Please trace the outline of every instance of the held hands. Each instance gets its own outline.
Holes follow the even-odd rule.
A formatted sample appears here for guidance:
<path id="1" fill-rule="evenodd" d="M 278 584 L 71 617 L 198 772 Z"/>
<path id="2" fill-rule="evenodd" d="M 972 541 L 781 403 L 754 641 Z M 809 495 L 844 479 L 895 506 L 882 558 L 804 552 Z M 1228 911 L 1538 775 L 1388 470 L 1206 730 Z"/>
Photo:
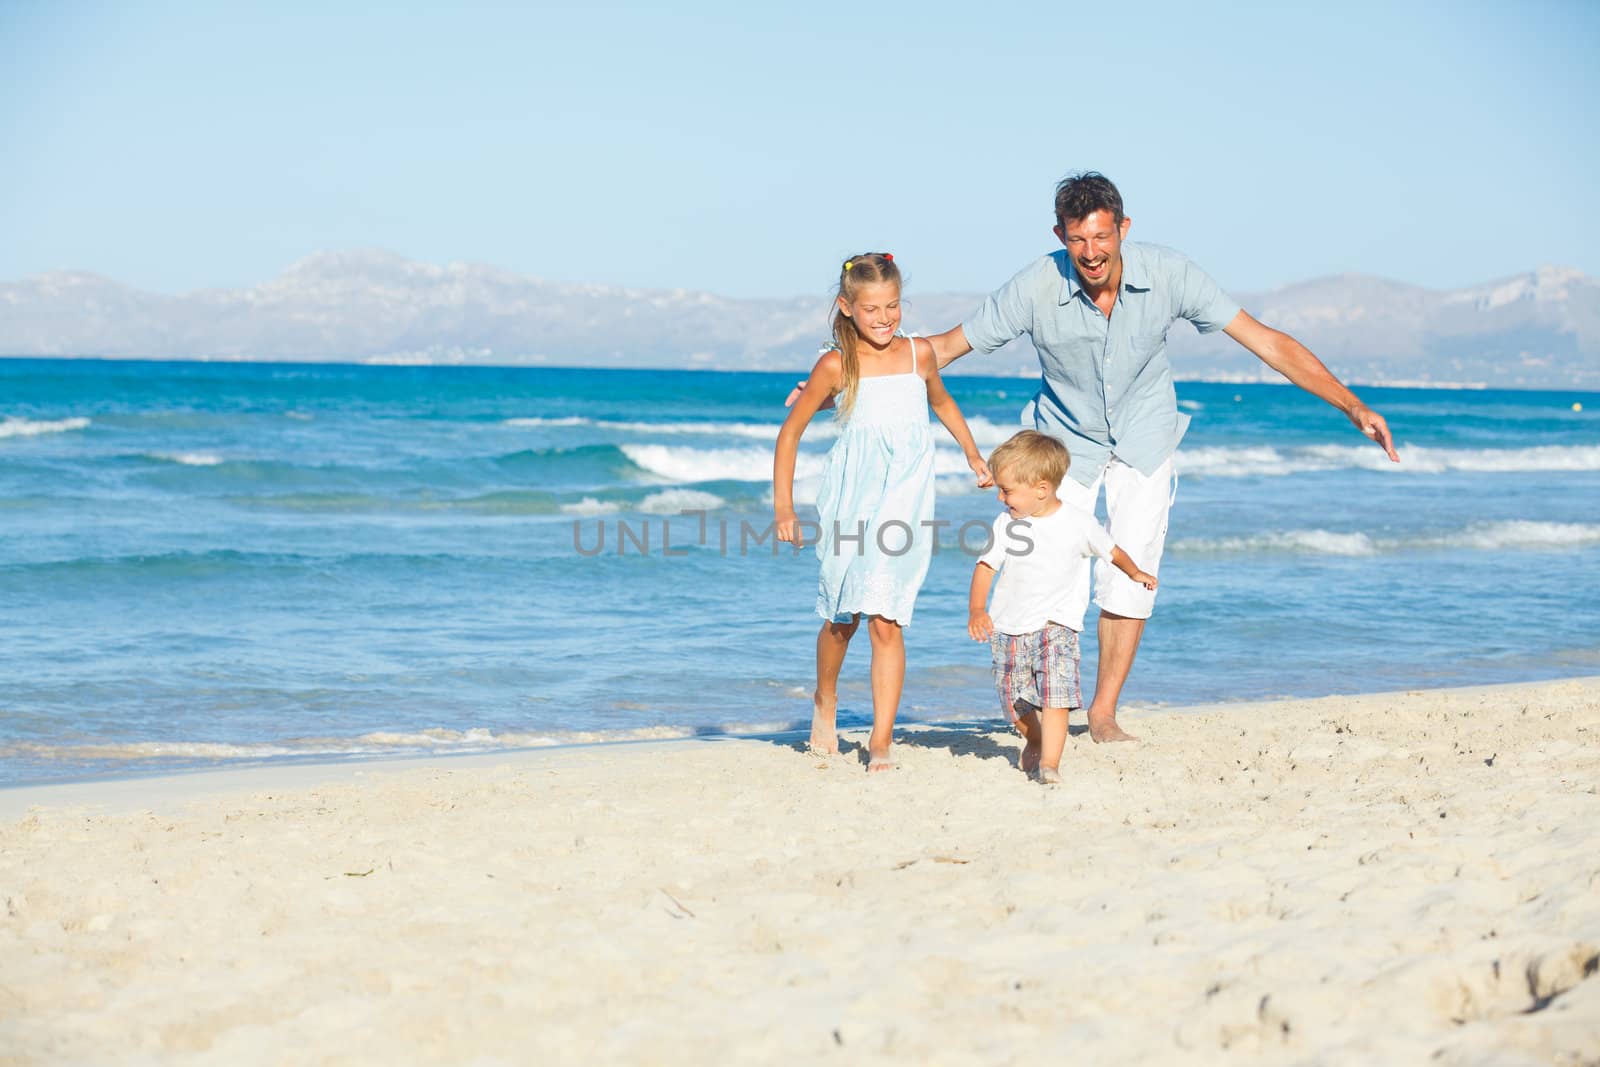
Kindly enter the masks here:
<path id="1" fill-rule="evenodd" d="M 1346 414 L 1361 433 L 1376 442 L 1385 452 L 1391 461 L 1399 463 L 1400 459 L 1393 445 L 1392 436 L 1385 419 L 1362 403 L 1358 402 Z"/>
<path id="2" fill-rule="evenodd" d="M 994 631 L 990 615 L 985 610 L 969 613 L 968 631 L 973 640 L 978 641 L 988 640 Z"/>
<path id="3" fill-rule="evenodd" d="M 993 476 L 985 460 L 980 455 L 967 456 L 968 465 L 977 477 L 977 487 L 982 488 L 988 488 L 993 486 Z"/>

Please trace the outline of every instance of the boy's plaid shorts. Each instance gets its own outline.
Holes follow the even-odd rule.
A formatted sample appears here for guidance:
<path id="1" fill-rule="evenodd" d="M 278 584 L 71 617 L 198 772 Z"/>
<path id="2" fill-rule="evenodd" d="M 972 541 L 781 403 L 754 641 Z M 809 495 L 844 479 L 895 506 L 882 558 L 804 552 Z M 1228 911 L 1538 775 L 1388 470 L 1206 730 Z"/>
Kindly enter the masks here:
<path id="1" fill-rule="evenodd" d="M 1079 667 L 1079 634 L 1063 625 L 1048 624 L 1044 629 L 1019 636 L 993 632 L 990 639 L 994 675 L 998 692 L 1008 721 L 1015 724 L 1020 714 L 1049 707 L 1074 709 L 1082 706 Z"/>

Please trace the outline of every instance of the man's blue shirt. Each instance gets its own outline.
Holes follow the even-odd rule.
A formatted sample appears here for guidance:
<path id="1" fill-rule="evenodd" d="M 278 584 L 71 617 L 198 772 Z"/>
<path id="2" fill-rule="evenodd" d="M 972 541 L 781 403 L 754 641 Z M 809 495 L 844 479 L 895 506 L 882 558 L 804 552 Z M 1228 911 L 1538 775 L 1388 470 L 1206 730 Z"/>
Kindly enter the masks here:
<path id="1" fill-rule="evenodd" d="M 1065 249 L 1034 261 L 998 290 L 962 325 L 967 341 L 976 352 L 988 353 L 1026 332 L 1039 353 L 1042 375 L 1040 391 L 1022 414 L 1022 422 L 1063 439 L 1073 454 L 1070 474 L 1084 485 L 1092 484 L 1113 456 L 1149 475 L 1173 454 L 1190 420 L 1177 409 L 1173 378 L 1166 352 L 1167 331 L 1178 318 L 1189 319 L 1202 334 L 1226 327 L 1241 310 L 1208 275 L 1179 252 L 1157 245 L 1123 242 L 1121 285 L 1109 320 L 1082 287 Z"/>

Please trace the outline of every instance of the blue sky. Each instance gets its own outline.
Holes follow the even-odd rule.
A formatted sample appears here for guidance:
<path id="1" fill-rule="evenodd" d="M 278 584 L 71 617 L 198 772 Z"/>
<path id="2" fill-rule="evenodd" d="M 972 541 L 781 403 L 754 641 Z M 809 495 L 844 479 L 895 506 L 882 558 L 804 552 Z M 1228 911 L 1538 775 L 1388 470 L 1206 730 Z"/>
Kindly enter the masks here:
<path id="1" fill-rule="evenodd" d="M 1120 184 L 1138 237 L 1183 249 L 1235 292 L 1351 270 L 1437 287 L 1475 283 L 1555 262 L 1600 275 L 1600 211 L 1593 205 L 1600 110 L 1600 3 L 1287 5 L 966 3 L 753 5 L 748 3 L 455 5 L 0 2 L 0 279 L 82 268 L 161 293 L 262 283 L 312 251 L 382 247 L 425 262 L 480 262 L 554 280 L 705 290 L 736 296 L 795 296 L 825 291 L 844 255 L 869 248 L 895 251 L 915 291 L 990 290 L 1049 245 L 1051 187 L 1067 171 L 1098 168 Z"/>

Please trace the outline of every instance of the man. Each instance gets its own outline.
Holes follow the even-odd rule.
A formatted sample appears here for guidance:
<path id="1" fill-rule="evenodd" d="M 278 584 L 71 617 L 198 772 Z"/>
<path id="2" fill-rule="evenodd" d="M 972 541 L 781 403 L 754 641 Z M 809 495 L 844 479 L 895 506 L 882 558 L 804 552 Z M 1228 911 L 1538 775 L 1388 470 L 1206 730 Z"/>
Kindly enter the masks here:
<path id="1" fill-rule="evenodd" d="M 1168 328 L 1181 317 L 1203 332 L 1221 329 L 1289 381 L 1335 406 L 1398 463 L 1387 423 L 1339 381 L 1314 354 L 1289 335 L 1263 325 L 1233 303 L 1205 273 L 1179 253 L 1159 246 L 1124 242 L 1131 225 L 1116 187 L 1100 173 L 1088 172 L 1065 178 L 1056 188 L 1056 235 L 1065 248 L 1028 266 L 994 294 L 963 324 L 930 339 L 941 368 L 971 351 L 988 352 L 1027 332 L 1040 356 L 1042 379 L 1039 393 L 1023 414 L 1023 421 L 1066 442 L 1073 460 L 1061 493 L 1091 512 L 1103 484 L 1111 536 L 1145 572 L 1158 571 L 1175 485 L 1172 458 L 1189 421 L 1178 409 L 1165 346 Z M 1100 664 L 1088 716 L 1091 736 L 1095 742 L 1134 740 L 1116 722 L 1117 705 L 1156 595 L 1099 562 L 1094 573 Z"/>

